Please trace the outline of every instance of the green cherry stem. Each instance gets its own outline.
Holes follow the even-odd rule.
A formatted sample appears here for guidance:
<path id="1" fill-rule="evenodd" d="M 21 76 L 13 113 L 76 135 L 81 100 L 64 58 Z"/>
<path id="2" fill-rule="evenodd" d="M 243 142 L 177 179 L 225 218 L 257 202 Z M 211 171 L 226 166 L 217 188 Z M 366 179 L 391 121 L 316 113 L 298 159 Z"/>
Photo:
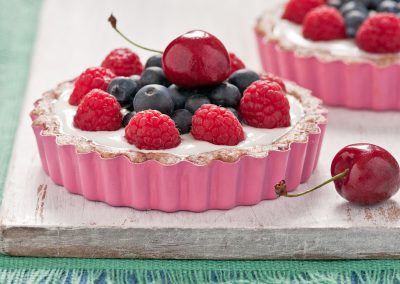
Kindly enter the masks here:
<path id="1" fill-rule="evenodd" d="M 288 193 L 287 191 L 285 179 L 281 181 L 275 185 L 275 191 L 278 196 L 291 197 L 297 197 L 305 195 L 318 189 L 333 181 L 343 178 L 348 175 L 349 171 L 349 169 L 345 169 L 344 171 L 334 176 L 322 183 L 317 186 L 303 192 L 297 193 Z"/>
<path id="2" fill-rule="evenodd" d="M 117 27 L 117 19 L 113 16 L 115 15 L 111 14 L 108 19 L 113 29 L 121 36 L 127 41 L 131 44 L 139 48 L 152 52 L 163 54 L 163 52 L 155 49 L 145 47 L 141 45 L 136 43 L 131 40 L 120 31 Z"/>

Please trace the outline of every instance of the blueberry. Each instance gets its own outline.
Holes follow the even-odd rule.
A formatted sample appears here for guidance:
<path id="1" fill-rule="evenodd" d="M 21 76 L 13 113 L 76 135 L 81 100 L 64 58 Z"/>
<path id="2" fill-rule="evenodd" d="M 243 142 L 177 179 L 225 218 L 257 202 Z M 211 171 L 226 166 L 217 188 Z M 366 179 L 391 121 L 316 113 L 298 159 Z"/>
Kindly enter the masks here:
<path id="1" fill-rule="evenodd" d="M 238 88 L 241 93 L 243 93 L 246 88 L 252 83 L 255 81 L 259 80 L 259 75 L 255 72 L 251 70 L 247 69 L 241 69 L 231 74 L 231 75 L 228 80 L 228 82 L 234 85 Z"/>
<path id="2" fill-rule="evenodd" d="M 159 67 L 149 67 L 143 71 L 140 81 L 142 86 L 145 86 L 151 84 L 155 84 L 162 85 L 167 87 L 171 84 L 170 83 L 166 78 L 163 69 Z"/>
<path id="3" fill-rule="evenodd" d="M 372 10 L 376 10 L 378 6 L 383 0 L 362 0 L 362 1 L 368 9 Z"/>
<path id="4" fill-rule="evenodd" d="M 342 0 L 328 0 L 327 3 L 328 5 L 333 7 L 337 9 L 339 9 L 341 5 L 342 5 L 344 1 Z"/>
<path id="5" fill-rule="evenodd" d="M 205 96 L 200 94 L 197 94 L 190 96 L 187 100 L 185 104 L 185 109 L 186 109 L 192 113 L 193 113 L 204 104 L 209 104 L 211 103 L 209 99 Z"/>
<path id="6" fill-rule="evenodd" d="M 349 12 L 348 12 L 344 18 L 345 20 L 346 29 L 346 33 L 348 37 L 355 37 L 356 34 L 359 27 L 367 17 L 368 16 L 358 10 L 354 10 Z"/>
<path id="7" fill-rule="evenodd" d="M 347 2 L 341 6 L 340 11 L 343 16 L 347 16 L 345 15 L 351 11 L 356 10 L 357 10 L 365 14 L 368 14 L 368 10 L 366 6 L 362 2 L 356 1 L 351 1 Z"/>
<path id="8" fill-rule="evenodd" d="M 146 60 L 145 69 L 146 69 L 150 67 L 157 67 L 162 68 L 162 56 L 161 54 L 157 54 L 148 58 L 147 62 Z"/>
<path id="9" fill-rule="evenodd" d="M 131 111 L 133 112 L 130 112 L 125 115 L 124 116 L 122 122 L 122 126 L 125 127 L 126 127 L 131 119 L 132 118 L 133 118 L 136 113 L 137 112 Z"/>
<path id="10" fill-rule="evenodd" d="M 151 109 L 160 111 L 162 113 L 169 115 L 173 112 L 174 104 L 170 94 L 168 90 L 165 86 L 153 84 L 151 84 L 141 88 L 137 93 L 133 101 L 134 110 L 137 112 L 144 110 Z"/>
<path id="11" fill-rule="evenodd" d="M 213 88 L 208 96 L 212 104 L 225 107 L 231 107 L 235 108 L 239 103 L 241 98 L 241 94 L 238 88 L 235 86 L 229 83 L 223 83 Z"/>
<path id="12" fill-rule="evenodd" d="M 235 108 L 228 107 L 227 109 L 233 113 L 240 122 L 242 121 L 242 119 L 238 112 Z"/>
<path id="13" fill-rule="evenodd" d="M 174 85 L 169 86 L 168 89 L 171 95 L 172 101 L 173 99 L 175 109 L 180 109 L 184 108 L 185 103 L 188 98 L 189 97 L 194 94 L 195 94 L 195 91 L 191 90 L 187 90 L 179 87 L 173 84 Z"/>
<path id="14" fill-rule="evenodd" d="M 181 134 L 189 133 L 191 129 L 192 121 L 192 116 L 193 114 L 189 111 L 185 109 L 179 109 L 175 111 L 171 117 L 174 121 L 176 126 Z"/>
<path id="15" fill-rule="evenodd" d="M 126 108 L 130 108 L 132 105 L 132 101 L 135 95 L 140 88 L 139 84 L 135 81 L 129 78 L 125 77 L 116 77 L 111 81 L 109 85 L 108 84 L 107 92 L 115 97 L 121 106 L 121 107 Z"/>
<path id="16" fill-rule="evenodd" d="M 386 1 L 382 1 L 377 7 L 377 11 L 380 12 L 385 12 L 396 13 L 400 12 L 400 9 L 399 4 L 394 1 L 388 0 L 384 0 Z"/>

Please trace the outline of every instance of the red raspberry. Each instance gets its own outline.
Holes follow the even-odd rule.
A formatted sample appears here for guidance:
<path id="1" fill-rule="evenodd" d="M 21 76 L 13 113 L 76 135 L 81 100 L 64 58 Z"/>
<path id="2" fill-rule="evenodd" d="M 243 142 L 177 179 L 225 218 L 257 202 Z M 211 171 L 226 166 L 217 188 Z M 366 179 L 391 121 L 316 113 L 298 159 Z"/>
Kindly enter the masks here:
<path id="1" fill-rule="evenodd" d="M 181 138 L 173 120 L 168 116 L 156 110 L 146 110 L 137 113 L 129 122 L 129 123 L 125 129 L 125 137 L 130 144 L 134 144 L 137 148 L 142 149 L 154 150 L 174 148 L 180 144 Z"/>
<path id="2" fill-rule="evenodd" d="M 244 134 L 243 127 L 233 113 L 225 108 L 210 104 L 204 104 L 196 111 L 192 118 L 192 126 L 191 133 L 195 139 L 209 142 L 218 145 L 237 145 L 239 142 L 244 140 Z"/>
<path id="3" fill-rule="evenodd" d="M 284 12 L 282 18 L 293 22 L 298 24 L 302 24 L 303 21 L 306 14 L 313 9 L 321 5 L 325 4 L 325 0 L 290 0 L 287 4 Z"/>
<path id="4" fill-rule="evenodd" d="M 80 129 L 90 131 L 112 131 L 117 130 L 121 127 L 122 119 L 121 109 L 119 104 L 115 97 L 100 89 L 93 89 L 86 95 L 79 105 L 76 113 L 74 117 L 74 126 Z"/>
<path id="5" fill-rule="evenodd" d="M 245 65 L 242 60 L 237 57 L 234 53 L 230 52 L 229 54 L 230 60 L 230 75 L 236 71 L 241 69 L 245 68 Z"/>
<path id="6" fill-rule="evenodd" d="M 274 82 L 280 85 L 280 86 L 284 92 L 286 92 L 286 88 L 284 83 L 282 79 L 279 77 L 271 73 L 264 73 L 260 74 L 260 80 L 265 80 Z"/>
<path id="7" fill-rule="evenodd" d="M 251 126 L 261 128 L 273 128 L 290 126 L 290 105 L 281 87 L 276 82 L 259 80 L 254 82 L 245 90 L 239 106 L 239 111 L 245 122 Z"/>
<path id="8" fill-rule="evenodd" d="M 72 105 L 78 105 L 86 94 L 93 89 L 101 89 L 105 92 L 111 80 L 115 77 L 114 73 L 110 70 L 105 68 L 99 67 L 93 67 L 85 70 L 78 78 L 75 82 L 75 85 L 72 93 L 69 99 L 69 103 Z"/>
<path id="9" fill-rule="evenodd" d="M 368 17 L 360 27 L 357 33 L 356 38 L 356 42 L 359 48 L 365 51 L 375 53 L 395 53 L 400 51 L 400 19 L 396 15 L 389 13 L 378 13 L 369 17 Z"/>
<path id="10" fill-rule="evenodd" d="M 138 55 L 129 49 L 127 48 L 118 48 L 111 51 L 106 57 L 103 61 L 101 65 L 103 67 L 108 68 L 114 72 L 118 76 L 123 76 L 127 77 L 133 75 L 140 75 L 143 70 L 143 66 Z"/>
<path id="11" fill-rule="evenodd" d="M 339 11 L 332 7 L 325 6 L 321 6 L 310 11 L 305 17 L 303 23 L 303 36 L 314 41 L 327 41 L 331 40 L 342 39 L 346 37 L 345 30 L 345 24 L 343 16 L 341 15 Z"/>

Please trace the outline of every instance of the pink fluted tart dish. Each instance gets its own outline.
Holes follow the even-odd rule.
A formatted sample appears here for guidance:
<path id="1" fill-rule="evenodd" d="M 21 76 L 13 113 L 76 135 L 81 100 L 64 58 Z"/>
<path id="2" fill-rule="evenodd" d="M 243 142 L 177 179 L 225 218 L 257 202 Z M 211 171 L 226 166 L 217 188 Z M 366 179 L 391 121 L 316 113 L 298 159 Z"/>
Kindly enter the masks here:
<path id="1" fill-rule="evenodd" d="M 300 85 L 309 89 L 327 105 L 345 107 L 353 109 L 366 109 L 378 111 L 400 110 L 400 80 L 398 80 L 400 72 L 400 53 L 372 53 L 364 51 L 357 46 L 353 37 L 327 41 L 314 41 L 304 37 L 302 33 L 302 26 L 282 18 L 285 6 L 281 5 L 264 13 L 257 21 L 255 30 L 261 62 L 264 70 L 296 82 Z"/>
<path id="2" fill-rule="evenodd" d="M 126 206 L 141 210 L 159 210 L 169 212 L 183 210 L 199 212 L 211 209 L 228 209 L 242 205 L 253 205 L 265 200 L 276 199 L 274 185 L 284 178 L 290 191 L 294 190 L 299 184 L 307 181 L 316 167 L 326 125 L 326 112 L 321 106 L 320 100 L 312 96 L 309 91 L 289 81 L 285 81 L 288 99 L 291 106 L 291 126 L 277 129 L 260 129 L 244 126 L 246 139 L 235 146 L 216 145 L 203 141 L 193 140 L 189 134 L 182 135 L 182 142 L 177 148 L 163 150 L 141 150 L 126 142 L 122 130 L 89 132 L 73 128 L 73 118 L 77 107 L 67 103 L 73 87 L 74 82 L 66 82 L 46 93 L 35 104 L 31 114 L 33 130 L 35 134 L 43 169 L 55 183 L 62 186 L 70 192 L 84 196 L 88 200 L 101 201 L 113 206 Z"/>

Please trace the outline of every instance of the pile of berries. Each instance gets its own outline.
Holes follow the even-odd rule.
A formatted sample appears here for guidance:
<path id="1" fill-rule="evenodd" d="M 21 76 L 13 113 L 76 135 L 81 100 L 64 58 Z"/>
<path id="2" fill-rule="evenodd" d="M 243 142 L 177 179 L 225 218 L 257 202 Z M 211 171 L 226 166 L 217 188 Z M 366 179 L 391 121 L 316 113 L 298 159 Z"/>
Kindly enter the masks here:
<path id="1" fill-rule="evenodd" d="M 223 52 L 224 59 L 226 54 L 227 69 L 220 71 L 217 79 L 212 70 L 196 78 L 196 74 L 205 71 L 199 70 L 191 74 L 190 70 L 181 75 L 176 73 L 177 68 L 170 68 L 164 57 L 169 48 L 162 54 L 152 55 L 143 66 L 138 56 L 126 48 L 113 50 L 105 59 L 100 67 L 89 68 L 78 77 L 69 100 L 70 105 L 79 105 L 74 120 L 75 127 L 88 131 L 110 131 L 125 127 L 125 139 L 140 149 L 167 149 L 179 145 L 182 134 L 190 133 L 196 139 L 220 145 L 236 145 L 245 139 L 242 123 L 255 127 L 264 128 L 286 127 L 290 125 L 290 107 L 285 94 L 285 85 L 281 79 L 271 74 L 259 74 L 246 68 L 243 62 L 233 53 Z M 178 82 L 185 82 L 183 86 Z"/>
<path id="2" fill-rule="evenodd" d="M 367 52 L 376 53 L 391 53 L 400 52 L 400 1 L 388 0 L 290 0 L 287 4 L 282 17 L 297 24 L 303 25 L 303 36 L 314 41 L 325 41 L 349 38 L 355 38 L 356 43 L 359 48 Z"/>

